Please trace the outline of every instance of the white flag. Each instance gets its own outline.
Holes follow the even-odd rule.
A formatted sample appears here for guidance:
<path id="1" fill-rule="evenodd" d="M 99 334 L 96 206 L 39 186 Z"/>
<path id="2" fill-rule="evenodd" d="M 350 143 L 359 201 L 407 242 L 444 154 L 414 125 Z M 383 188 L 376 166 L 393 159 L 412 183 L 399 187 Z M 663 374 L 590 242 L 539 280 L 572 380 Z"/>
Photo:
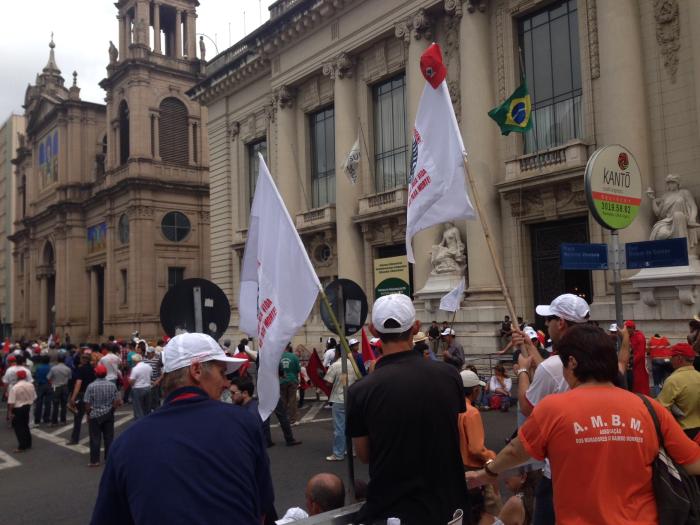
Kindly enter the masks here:
<path id="1" fill-rule="evenodd" d="M 460 309 L 461 300 L 462 300 L 465 288 L 465 280 L 463 276 L 458 286 L 442 297 L 440 302 L 439 309 L 444 311 L 455 312 Z"/>
<path id="2" fill-rule="evenodd" d="M 264 160 L 261 154 L 259 172 L 252 206 L 250 220 L 242 267 L 239 307 L 241 331 L 249 335 L 257 334 L 259 350 L 259 363 L 257 384 L 260 414 L 264 421 L 276 407 L 279 397 L 279 383 L 278 368 L 282 352 L 286 345 L 305 322 L 314 304 L 321 285 Z"/>
<path id="3" fill-rule="evenodd" d="M 432 226 L 456 219 L 475 219 L 475 213 L 466 191 L 463 167 L 465 150 L 452 105 L 446 82 L 444 78 L 435 89 L 427 81 L 418 106 L 413 136 L 411 171 L 409 179 L 406 236 L 406 248 L 408 262 L 415 263 L 411 241 L 416 233 Z M 430 53 L 441 58 L 439 46 L 432 44 L 424 55 Z"/>
<path id="4" fill-rule="evenodd" d="M 359 132 L 358 137 L 352 147 L 342 167 L 343 170 L 350 181 L 354 185 L 356 184 L 359 172 L 360 153 L 359 138 Z"/>

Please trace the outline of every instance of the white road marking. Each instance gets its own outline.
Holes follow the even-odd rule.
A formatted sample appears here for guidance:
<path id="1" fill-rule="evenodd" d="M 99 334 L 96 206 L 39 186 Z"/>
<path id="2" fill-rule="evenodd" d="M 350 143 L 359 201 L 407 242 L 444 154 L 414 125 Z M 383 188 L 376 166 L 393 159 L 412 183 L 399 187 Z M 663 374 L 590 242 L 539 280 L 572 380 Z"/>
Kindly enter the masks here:
<path id="1" fill-rule="evenodd" d="M 304 417 L 300 421 L 301 424 L 306 423 L 312 421 L 317 414 L 322 409 L 323 405 L 322 403 L 316 403 L 310 408 Z"/>
<path id="2" fill-rule="evenodd" d="M 312 423 L 325 422 L 331 421 L 334 419 L 332 418 L 320 418 L 322 419 L 318 419 L 311 421 L 300 421 L 300 425 L 303 424 L 308 424 Z M 271 424 L 270 427 L 272 428 L 276 428 L 280 426 L 279 423 L 275 423 L 277 424 Z"/>
<path id="3" fill-rule="evenodd" d="M 11 468 L 16 467 L 21 465 L 21 463 L 15 459 L 15 458 L 1 450 L 0 451 L 0 470 L 8 469 Z"/>
<path id="4" fill-rule="evenodd" d="M 121 415 L 122 415 L 126 416 L 120 419 L 116 420 L 115 419 L 114 427 L 115 429 L 120 426 L 133 419 L 133 414 L 128 413 L 128 414 L 121 413 Z M 83 438 L 80 442 L 80 444 L 85 445 L 83 444 L 89 443 L 89 436 L 85 438 Z"/>
<path id="5" fill-rule="evenodd" d="M 32 435 L 45 440 L 62 447 L 76 452 L 84 454 L 89 453 L 89 448 L 84 446 L 80 444 L 74 445 L 70 445 L 66 444 L 66 439 L 64 436 L 63 438 L 41 430 L 35 428 L 31 430 Z"/>

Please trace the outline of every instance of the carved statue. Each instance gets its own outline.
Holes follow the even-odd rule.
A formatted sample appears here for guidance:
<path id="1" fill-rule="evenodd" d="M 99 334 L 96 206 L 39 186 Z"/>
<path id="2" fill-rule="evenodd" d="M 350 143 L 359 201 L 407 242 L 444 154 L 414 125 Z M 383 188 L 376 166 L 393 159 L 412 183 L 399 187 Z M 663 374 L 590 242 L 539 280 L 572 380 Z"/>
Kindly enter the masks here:
<path id="1" fill-rule="evenodd" d="M 465 246 L 461 239 L 460 233 L 453 223 L 447 222 L 445 228 L 441 241 L 438 245 L 433 245 L 432 250 L 431 261 L 433 268 L 432 275 L 447 274 L 459 274 L 463 271 L 466 261 L 466 257 L 464 252 Z"/>
<path id="2" fill-rule="evenodd" d="M 25 133 L 17 132 L 17 137 L 19 146 L 17 147 L 23 149 L 26 147 L 26 137 Z"/>
<path id="3" fill-rule="evenodd" d="M 698 242 L 698 230 L 700 226 L 697 222 L 697 215 L 698 211 L 696 203 L 691 193 L 687 190 L 680 187 L 680 176 L 670 173 L 666 178 L 666 191 L 661 198 L 656 198 L 655 193 L 650 187 L 645 194 L 652 200 L 653 210 L 659 220 L 654 224 L 650 236 L 650 240 L 659 240 L 683 237 L 687 237 L 689 248 L 694 248 Z"/>
<path id="4" fill-rule="evenodd" d="M 200 54 L 200 58 L 203 62 L 205 60 L 206 52 L 206 48 L 203 36 L 200 36 L 199 44 Z"/>
<path id="5" fill-rule="evenodd" d="M 109 46 L 109 54 L 110 64 L 114 65 L 117 61 L 119 53 L 118 49 L 115 46 L 111 40 L 110 39 Z"/>

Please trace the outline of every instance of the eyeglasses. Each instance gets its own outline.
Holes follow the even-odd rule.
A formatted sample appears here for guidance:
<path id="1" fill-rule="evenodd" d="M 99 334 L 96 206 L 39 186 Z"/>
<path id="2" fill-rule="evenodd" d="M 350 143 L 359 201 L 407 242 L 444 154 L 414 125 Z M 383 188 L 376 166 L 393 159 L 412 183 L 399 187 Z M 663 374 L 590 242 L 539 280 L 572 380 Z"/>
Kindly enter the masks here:
<path id="1" fill-rule="evenodd" d="M 548 323 L 552 321 L 553 320 L 560 320 L 560 317 L 552 315 L 551 316 L 547 316 L 545 319 L 546 323 Z"/>

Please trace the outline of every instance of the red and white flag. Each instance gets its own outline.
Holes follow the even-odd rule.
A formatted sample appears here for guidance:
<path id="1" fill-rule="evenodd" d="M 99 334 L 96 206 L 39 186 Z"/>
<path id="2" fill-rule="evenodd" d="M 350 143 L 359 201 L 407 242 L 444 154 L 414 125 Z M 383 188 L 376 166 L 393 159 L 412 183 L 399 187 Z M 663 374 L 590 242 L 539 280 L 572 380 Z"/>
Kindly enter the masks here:
<path id="1" fill-rule="evenodd" d="M 259 411 L 264 421 L 276 407 L 279 397 L 279 381 L 278 368 L 281 356 L 286 345 L 304 324 L 314 304 L 321 286 L 307 253 L 261 154 L 260 167 L 253 201 L 241 275 L 239 308 L 240 316 L 240 330 L 249 335 L 257 334 L 259 351 L 258 383 Z"/>
<path id="2" fill-rule="evenodd" d="M 434 43 L 422 55 L 420 61 L 421 70 L 427 81 L 419 103 L 413 134 L 411 173 L 409 178 L 406 235 L 406 248 L 408 262 L 415 263 L 411 241 L 416 233 L 432 226 L 456 219 L 475 219 L 475 213 L 466 191 L 463 167 L 465 150 L 445 79 L 446 69 L 442 61 L 440 46 Z"/>

